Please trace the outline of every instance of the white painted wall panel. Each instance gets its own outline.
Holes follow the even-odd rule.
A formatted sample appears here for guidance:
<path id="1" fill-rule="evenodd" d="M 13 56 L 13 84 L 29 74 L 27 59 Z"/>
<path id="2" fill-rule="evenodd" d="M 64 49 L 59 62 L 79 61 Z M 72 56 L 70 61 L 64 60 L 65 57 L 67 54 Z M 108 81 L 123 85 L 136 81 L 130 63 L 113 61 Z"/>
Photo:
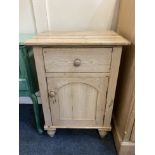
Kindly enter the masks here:
<path id="1" fill-rule="evenodd" d="M 36 26 L 37 32 L 54 31 L 73 31 L 94 30 L 104 30 L 115 29 L 116 25 L 118 8 L 118 4 L 119 0 L 20 0 L 20 32 L 28 32 L 32 31 L 32 33 L 35 29 L 35 24 Z M 33 16 L 34 11 L 34 18 L 30 16 Z M 30 9 L 32 7 L 33 9 L 33 11 Z M 31 4 L 32 2 L 32 6 L 29 4 Z"/>
<path id="2" fill-rule="evenodd" d="M 116 14 L 115 13 L 115 8 L 118 1 L 119 0 L 46 0 L 47 12 L 48 19 L 49 25 L 49 29 L 52 31 L 69 31 L 90 30 L 107 30 L 111 29 L 112 25 L 113 21 L 112 23 L 113 18 Z"/>
<path id="3" fill-rule="evenodd" d="M 36 24 L 37 33 L 38 32 L 42 32 L 49 31 L 48 26 L 47 10 L 46 9 L 46 0 L 32 0 L 33 7 L 35 20 Z"/>
<path id="4" fill-rule="evenodd" d="M 35 33 L 36 29 L 35 28 L 35 24 L 34 20 L 33 9 L 31 4 L 31 0 L 19 0 L 19 32 L 22 33 Z"/>

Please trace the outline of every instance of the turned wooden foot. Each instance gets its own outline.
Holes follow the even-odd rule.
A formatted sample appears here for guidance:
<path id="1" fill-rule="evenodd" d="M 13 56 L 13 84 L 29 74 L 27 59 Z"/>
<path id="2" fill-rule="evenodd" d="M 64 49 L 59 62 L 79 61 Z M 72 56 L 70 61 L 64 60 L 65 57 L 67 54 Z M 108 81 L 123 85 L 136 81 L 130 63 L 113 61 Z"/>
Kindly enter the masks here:
<path id="1" fill-rule="evenodd" d="M 56 130 L 57 129 L 50 129 L 52 130 L 47 130 L 47 134 L 51 137 L 54 137 Z"/>
<path id="2" fill-rule="evenodd" d="M 107 135 L 107 131 L 106 131 L 102 129 L 98 129 L 99 134 L 101 138 L 103 138 Z"/>

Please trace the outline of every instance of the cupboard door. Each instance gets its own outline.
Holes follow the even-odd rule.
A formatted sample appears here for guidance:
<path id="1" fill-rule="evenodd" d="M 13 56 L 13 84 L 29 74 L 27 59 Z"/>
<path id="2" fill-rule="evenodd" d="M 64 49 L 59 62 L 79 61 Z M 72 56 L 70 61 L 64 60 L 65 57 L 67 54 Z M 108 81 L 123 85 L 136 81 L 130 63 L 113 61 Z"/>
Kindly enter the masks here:
<path id="1" fill-rule="evenodd" d="M 101 127 L 103 126 L 103 119 L 106 101 L 106 95 L 108 83 L 108 77 L 100 78 L 47 78 L 49 96 L 52 119 L 53 125 L 57 126 L 76 127 L 92 127 L 96 126 Z"/>

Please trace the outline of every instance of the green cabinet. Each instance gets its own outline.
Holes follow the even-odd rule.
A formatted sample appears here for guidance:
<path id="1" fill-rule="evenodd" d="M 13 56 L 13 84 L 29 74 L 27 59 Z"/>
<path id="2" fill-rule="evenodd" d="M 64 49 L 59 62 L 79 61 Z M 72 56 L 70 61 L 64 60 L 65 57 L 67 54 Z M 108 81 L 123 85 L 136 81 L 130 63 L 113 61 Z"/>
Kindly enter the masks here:
<path id="1" fill-rule="evenodd" d="M 28 47 L 25 46 L 24 43 L 25 40 L 30 38 L 34 35 L 28 34 L 22 34 L 20 35 L 19 50 L 19 95 L 22 96 L 28 96 L 32 99 L 34 112 L 36 124 L 37 129 L 39 133 L 43 133 L 43 130 L 41 125 L 40 112 L 39 110 L 37 97 L 35 93 L 40 90 L 39 89 L 38 84 L 36 71 L 34 58 L 32 48 Z"/>

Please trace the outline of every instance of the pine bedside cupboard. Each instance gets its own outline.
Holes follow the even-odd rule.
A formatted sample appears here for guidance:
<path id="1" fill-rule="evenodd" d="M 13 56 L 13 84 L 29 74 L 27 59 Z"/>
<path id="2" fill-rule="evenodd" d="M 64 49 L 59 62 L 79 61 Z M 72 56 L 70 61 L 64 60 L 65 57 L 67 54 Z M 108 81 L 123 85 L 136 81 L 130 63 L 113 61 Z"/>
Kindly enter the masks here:
<path id="1" fill-rule="evenodd" d="M 113 31 L 109 31 L 105 32 L 47 32 L 39 34 L 24 43 L 28 46 L 33 46 L 33 50 L 35 59 L 42 103 L 45 122 L 44 128 L 51 137 L 53 137 L 57 128 L 75 128 L 98 129 L 100 136 L 104 137 L 107 132 L 111 130 L 111 119 L 118 74 L 121 56 L 122 48 L 123 45 L 129 45 L 130 42 Z"/>

